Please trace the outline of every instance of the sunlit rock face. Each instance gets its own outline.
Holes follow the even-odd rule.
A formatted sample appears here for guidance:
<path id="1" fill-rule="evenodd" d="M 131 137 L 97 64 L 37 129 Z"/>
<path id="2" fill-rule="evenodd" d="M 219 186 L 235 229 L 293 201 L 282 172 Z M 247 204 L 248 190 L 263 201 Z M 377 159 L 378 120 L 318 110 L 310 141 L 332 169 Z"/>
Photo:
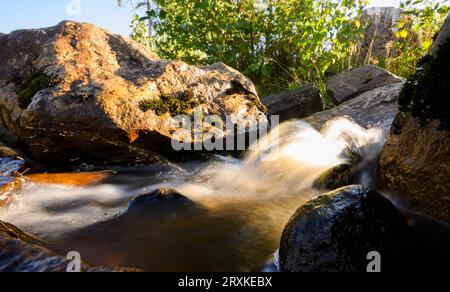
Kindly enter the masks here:
<path id="1" fill-rule="evenodd" d="M 415 210 L 445 221 L 450 222 L 450 121 L 449 117 L 450 107 L 448 96 L 450 92 L 450 63 L 447 58 L 450 53 L 450 39 L 448 31 L 450 30 L 450 16 L 449 16 L 434 45 L 431 54 L 423 60 L 416 74 L 411 77 L 406 84 L 400 96 L 401 111 L 394 122 L 389 138 L 382 153 L 378 174 L 378 181 L 380 186 L 394 191 L 399 199 L 407 206 Z"/>
<path id="2" fill-rule="evenodd" d="M 54 27 L 42 29 L 17 31 L 0 37 L 0 93 L 1 125 L 18 138 L 35 157 L 42 161 L 55 164 L 69 163 L 78 164 L 88 161 L 105 163 L 152 162 L 161 160 L 160 155 L 174 154 L 170 142 L 174 135 L 173 117 L 179 114 L 191 116 L 195 110 L 202 116 L 209 114 L 218 115 L 223 122 L 227 114 L 234 123 L 245 129 L 253 127 L 259 122 L 266 123 L 265 108 L 261 105 L 254 86 L 245 76 L 223 64 L 217 64 L 207 67 L 190 66 L 183 62 L 162 60 L 139 44 L 131 40 L 108 32 L 92 25 L 65 21 Z M 184 142 L 199 143 L 205 138 L 201 135 L 192 137 Z M 228 135 L 226 131 L 218 134 Z"/>

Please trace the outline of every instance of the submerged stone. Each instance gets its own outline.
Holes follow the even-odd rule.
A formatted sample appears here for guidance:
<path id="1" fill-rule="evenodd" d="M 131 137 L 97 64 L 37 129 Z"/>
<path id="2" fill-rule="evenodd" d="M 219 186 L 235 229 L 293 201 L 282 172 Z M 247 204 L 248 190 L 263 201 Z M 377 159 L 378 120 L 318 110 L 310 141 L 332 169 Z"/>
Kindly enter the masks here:
<path id="1" fill-rule="evenodd" d="M 129 215 L 138 212 L 149 212 L 151 209 L 153 213 L 156 212 L 166 215 L 170 215 L 176 212 L 186 210 L 193 210 L 201 208 L 197 204 L 178 192 L 172 189 L 163 188 L 154 191 L 148 194 L 141 195 L 136 198 L 130 203 L 127 211 L 124 215 Z"/>

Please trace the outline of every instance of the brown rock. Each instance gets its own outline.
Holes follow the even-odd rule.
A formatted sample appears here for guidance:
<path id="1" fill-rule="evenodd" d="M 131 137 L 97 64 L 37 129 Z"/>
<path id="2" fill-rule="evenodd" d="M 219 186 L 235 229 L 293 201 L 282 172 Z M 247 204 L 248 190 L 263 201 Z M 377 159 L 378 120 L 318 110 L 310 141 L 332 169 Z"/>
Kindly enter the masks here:
<path id="1" fill-rule="evenodd" d="M 437 49 L 450 39 L 450 17 L 449 15 L 437 38 L 430 53 L 431 58 L 425 59 L 431 64 L 418 74 L 430 74 L 438 79 L 433 84 L 429 84 L 432 78 L 424 78 L 418 79 L 414 76 L 408 81 L 409 89 L 403 92 L 403 107 L 405 112 L 399 112 L 393 124 L 390 135 L 383 150 L 379 165 L 377 180 L 379 187 L 391 190 L 395 198 L 411 209 L 444 221 L 450 222 L 450 132 L 445 125 L 445 114 L 448 109 L 447 96 L 445 90 L 449 88 L 447 74 L 448 70 L 446 62 L 431 61 L 441 55 L 441 60 L 445 60 L 446 52 L 444 51 L 437 55 Z M 414 91 L 420 92 L 423 100 L 415 100 Z M 415 103 L 410 113 L 406 103 Z M 433 89 L 431 95 L 426 92 L 431 85 Z M 440 120 L 434 119 L 440 111 Z M 412 101 L 407 101 L 409 96 Z M 433 115 L 428 114 L 433 111 Z"/>
<path id="2" fill-rule="evenodd" d="M 44 29 L 16 31 L 0 37 L 0 107 L 2 114 L 2 125 L 22 141 L 32 154 L 42 161 L 59 165 L 67 163 L 78 164 L 83 162 L 124 163 L 156 162 L 163 160 L 160 155 L 175 155 L 170 143 L 175 129 L 172 116 L 182 112 L 192 116 L 194 108 L 204 114 L 212 113 L 220 115 L 223 120 L 228 114 L 236 125 L 246 128 L 252 128 L 259 122 L 265 123 L 267 120 L 253 84 L 241 74 L 223 64 L 217 64 L 207 67 L 190 66 L 183 62 L 162 60 L 134 41 L 108 32 L 92 25 L 65 21 L 54 27 Z M 191 138 L 184 142 L 201 143 L 204 137 Z"/>
<path id="3" fill-rule="evenodd" d="M 438 121 L 428 122 L 424 127 L 408 114 L 399 114 L 394 124 L 393 130 L 383 150 L 379 166 L 378 177 L 378 183 L 382 187 L 394 190 L 397 198 L 401 199 L 406 206 L 416 211 L 450 222 L 450 132 L 437 130 Z"/>

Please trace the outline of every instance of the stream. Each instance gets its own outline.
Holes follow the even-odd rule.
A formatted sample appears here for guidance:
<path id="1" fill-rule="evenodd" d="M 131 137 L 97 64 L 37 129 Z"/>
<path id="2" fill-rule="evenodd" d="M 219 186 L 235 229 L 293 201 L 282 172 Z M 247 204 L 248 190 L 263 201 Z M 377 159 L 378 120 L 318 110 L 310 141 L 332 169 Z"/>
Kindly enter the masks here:
<path id="1" fill-rule="evenodd" d="M 254 145 L 242 160 L 216 155 L 206 162 L 191 161 L 179 164 L 163 164 L 138 167 L 115 167 L 89 173 L 76 173 L 64 175 L 43 174 L 36 177 L 30 176 L 15 195 L 12 204 L 0 210 L 0 218 L 47 242 L 53 249 L 63 254 L 73 250 L 79 252 L 83 260 L 95 265 L 130 267 L 150 271 L 183 271 L 187 272 L 206 271 L 260 271 L 273 261 L 284 227 L 294 212 L 303 204 L 326 191 L 313 188 L 314 183 L 324 172 L 351 161 L 348 153 L 356 153 L 365 160 L 379 155 L 386 135 L 382 130 L 375 128 L 367 130 L 344 118 L 339 118 L 329 122 L 320 133 L 303 121 L 293 121 L 284 123 Z M 171 188 L 184 195 L 170 197 L 131 209 L 130 204 L 137 197 L 162 188 Z M 361 184 L 370 184 L 371 178 L 361 172 Z"/>

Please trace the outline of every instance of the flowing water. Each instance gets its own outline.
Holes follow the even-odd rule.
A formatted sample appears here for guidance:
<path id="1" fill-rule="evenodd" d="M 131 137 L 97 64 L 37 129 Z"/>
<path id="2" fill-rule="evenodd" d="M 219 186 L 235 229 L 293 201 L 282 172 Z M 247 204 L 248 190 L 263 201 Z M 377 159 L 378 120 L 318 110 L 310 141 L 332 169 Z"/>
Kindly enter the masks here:
<path id="1" fill-rule="evenodd" d="M 256 271 L 261 270 L 277 250 L 282 231 L 290 217 L 302 205 L 322 192 L 312 188 L 315 180 L 323 173 L 339 165 L 350 163 L 349 153 L 355 153 L 364 158 L 378 156 L 385 138 L 382 130 L 376 128 L 367 130 L 341 117 L 328 123 L 320 133 L 302 121 L 293 121 L 282 124 L 254 145 L 243 160 L 227 157 L 217 156 L 207 162 L 193 162 L 176 165 L 152 165 L 144 167 L 110 169 L 103 172 L 101 180 L 88 185 L 50 184 L 29 180 L 15 196 L 13 204 L 0 210 L 0 219 L 9 222 L 46 241 L 59 252 L 78 251 L 84 260 L 96 265 L 133 267 L 149 271 Z M 184 195 L 187 199 L 173 198 L 133 211 L 128 210 L 129 203 L 138 196 L 160 188 L 172 188 Z"/>

